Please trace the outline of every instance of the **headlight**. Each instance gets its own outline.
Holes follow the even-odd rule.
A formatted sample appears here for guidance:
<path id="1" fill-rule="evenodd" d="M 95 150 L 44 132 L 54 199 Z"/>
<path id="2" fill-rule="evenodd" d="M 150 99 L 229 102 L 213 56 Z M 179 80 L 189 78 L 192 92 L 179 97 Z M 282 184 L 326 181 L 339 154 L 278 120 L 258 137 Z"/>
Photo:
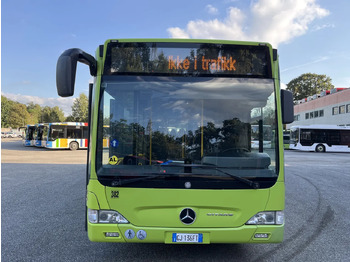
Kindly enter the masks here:
<path id="1" fill-rule="evenodd" d="M 249 225 L 282 225 L 284 222 L 284 212 L 282 211 L 268 211 L 264 212 L 260 212 L 258 213 L 248 220 L 246 224 Z"/>
<path id="2" fill-rule="evenodd" d="M 89 222 L 92 223 L 101 223 L 108 224 L 106 223 L 122 224 L 129 223 L 129 221 L 122 216 L 119 212 L 111 210 L 98 210 L 88 209 L 88 214 Z"/>

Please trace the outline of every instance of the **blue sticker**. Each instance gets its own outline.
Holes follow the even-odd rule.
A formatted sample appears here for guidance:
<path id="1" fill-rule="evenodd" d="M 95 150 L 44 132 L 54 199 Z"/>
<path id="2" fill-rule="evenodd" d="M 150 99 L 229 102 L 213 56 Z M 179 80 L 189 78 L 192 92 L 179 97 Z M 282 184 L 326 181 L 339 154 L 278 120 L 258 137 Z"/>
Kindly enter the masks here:
<path id="1" fill-rule="evenodd" d="M 118 147 L 119 143 L 120 142 L 116 139 L 114 139 L 110 142 L 111 146 L 111 147 L 115 148 Z"/>

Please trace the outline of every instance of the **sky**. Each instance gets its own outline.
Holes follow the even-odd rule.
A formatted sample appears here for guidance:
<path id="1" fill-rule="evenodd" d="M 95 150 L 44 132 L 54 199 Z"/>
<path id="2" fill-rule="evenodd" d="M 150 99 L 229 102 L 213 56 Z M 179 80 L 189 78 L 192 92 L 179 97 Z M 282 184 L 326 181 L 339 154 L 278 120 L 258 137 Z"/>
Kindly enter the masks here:
<path id="1" fill-rule="evenodd" d="M 12 100 L 26 104 L 33 102 L 43 106 L 60 106 L 68 117 L 71 112 L 72 101 L 82 93 L 88 94 L 88 84 L 93 81 L 87 66 L 80 63 L 77 70 L 74 98 L 61 98 L 57 95 L 55 74 L 57 59 L 64 50 L 71 48 L 79 48 L 94 56 L 96 49 L 108 39 L 127 38 L 182 38 L 236 40 L 268 42 L 278 49 L 280 62 L 281 82 L 285 84 L 305 73 L 323 74 L 329 76 L 336 87 L 350 87 L 350 30 L 350 1 L 346 0 L 214 0 L 179 0 L 175 1 L 155 0 L 95 0 L 2 0 L 1 7 L 1 94 Z"/>

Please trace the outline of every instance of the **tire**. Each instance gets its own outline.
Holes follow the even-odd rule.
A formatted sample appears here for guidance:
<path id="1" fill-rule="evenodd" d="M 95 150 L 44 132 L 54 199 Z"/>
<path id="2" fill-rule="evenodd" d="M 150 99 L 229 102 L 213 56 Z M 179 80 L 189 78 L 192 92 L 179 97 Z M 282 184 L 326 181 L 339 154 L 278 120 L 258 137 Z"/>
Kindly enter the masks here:
<path id="1" fill-rule="evenodd" d="M 316 152 L 326 152 L 325 146 L 321 144 L 318 144 L 315 149 Z"/>
<path id="2" fill-rule="evenodd" d="M 79 146 L 77 142 L 71 142 L 69 145 L 69 149 L 73 151 L 79 149 Z"/>

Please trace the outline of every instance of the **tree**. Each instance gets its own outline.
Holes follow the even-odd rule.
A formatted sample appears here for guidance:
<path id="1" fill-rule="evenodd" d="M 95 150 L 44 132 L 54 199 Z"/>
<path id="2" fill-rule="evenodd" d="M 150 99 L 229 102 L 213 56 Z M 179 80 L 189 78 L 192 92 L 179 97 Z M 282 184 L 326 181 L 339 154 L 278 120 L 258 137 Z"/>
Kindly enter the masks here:
<path id="1" fill-rule="evenodd" d="M 34 123 L 38 123 L 42 122 L 41 120 L 42 110 L 41 106 L 39 104 L 35 104 L 32 102 L 30 102 L 27 106 L 27 110 L 30 115 L 30 118 L 29 123 L 34 124 Z"/>
<path id="2" fill-rule="evenodd" d="M 44 123 L 49 123 L 51 122 L 51 118 L 50 116 L 51 112 L 51 108 L 48 106 L 44 106 L 46 107 L 42 108 L 41 115 L 41 121 L 39 122 Z"/>
<path id="3" fill-rule="evenodd" d="M 77 122 L 87 122 L 88 120 L 88 100 L 87 96 L 83 93 L 82 92 L 79 96 L 79 98 L 76 98 L 73 103 L 72 110 L 72 118 Z"/>
<path id="4" fill-rule="evenodd" d="M 57 106 L 50 108 L 49 106 L 45 106 L 41 111 L 41 116 L 38 122 L 39 123 L 46 123 L 57 122 L 61 122 L 65 121 L 65 119 L 63 111 Z"/>
<path id="5" fill-rule="evenodd" d="M 291 91 L 292 92 L 294 97 L 294 101 L 296 101 L 321 92 L 321 91 L 325 90 L 329 90 L 333 88 L 334 88 L 334 86 L 331 82 L 331 78 L 325 75 L 319 75 L 310 73 L 306 73 L 290 81 L 287 85 L 287 90 Z"/>
<path id="6" fill-rule="evenodd" d="M 1 96 L 1 123 L 2 127 L 6 127 L 10 126 L 8 125 L 9 115 L 15 103 L 13 101 L 9 100 L 4 96 Z"/>
<path id="7" fill-rule="evenodd" d="M 11 110 L 10 114 L 9 112 L 8 122 L 7 120 L 8 126 L 9 126 L 13 128 L 17 128 L 23 126 L 28 122 L 30 118 L 30 114 L 29 114 L 25 105 L 24 104 L 16 103 L 15 103 Z"/>
<path id="8" fill-rule="evenodd" d="M 63 122 L 65 119 L 64 112 L 57 106 L 56 106 L 52 108 L 51 107 L 51 111 L 49 117 L 50 115 L 50 122 Z"/>
<path id="9" fill-rule="evenodd" d="M 32 102 L 26 105 L 10 100 L 4 96 L 1 96 L 1 123 L 2 127 L 10 127 L 14 128 L 22 126 L 28 124 L 45 123 L 56 122 L 63 122 L 65 119 L 62 109 L 57 106 L 52 108 L 48 106 L 43 107 L 43 108 L 39 105 Z"/>

